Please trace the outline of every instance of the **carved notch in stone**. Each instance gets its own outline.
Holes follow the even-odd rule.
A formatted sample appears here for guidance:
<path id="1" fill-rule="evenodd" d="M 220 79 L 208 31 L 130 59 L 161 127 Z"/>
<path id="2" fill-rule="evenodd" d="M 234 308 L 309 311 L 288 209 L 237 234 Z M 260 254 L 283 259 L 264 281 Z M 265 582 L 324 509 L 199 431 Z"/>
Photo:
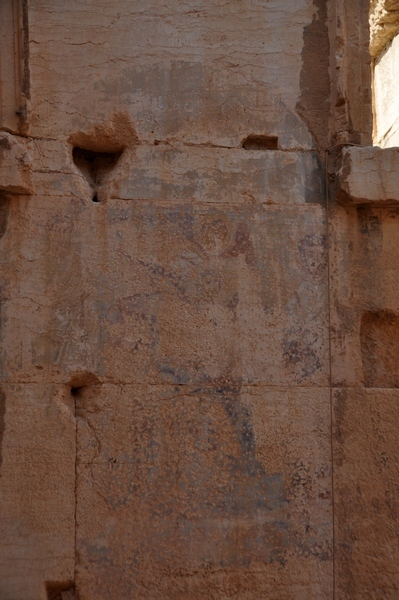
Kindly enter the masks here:
<path id="1" fill-rule="evenodd" d="M 78 147 L 73 148 L 73 161 L 85 177 L 93 191 L 92 201 L 98 202 L 98 196 L 97 191 L 107 174 L 115 167 L 122 152 L 99 152 Z"/>
<path id="2" fill-rule="evenodd" d="M 78 131 L 71 135 L 68 140 L 72 147 L 72 157 L 75 164 L 84 176 L 90 187 L 92 201 L 97 202 L 107 196 L 113 176 L 110 176 L 124 151 L 138 144 L 138 137 L 127 113 L 118 113 L 113 115 L 109 121 L 96 125 L 87 132 Z"/>
<path id="3" fill-rule="evenodd" d="M 46 586 L 47 596 L 48 600 L 75 600 L 75 590 L 74 585 L 69 582 L 61 583 L 63 582 L 48 582 Z"/>
<path id="4" fill-rule="evenodd" d="M 243 140 L 242 147 L 247 150 L 278 150 L 278 136 L 271 136 L 260 134 L 251 134 Z"/>

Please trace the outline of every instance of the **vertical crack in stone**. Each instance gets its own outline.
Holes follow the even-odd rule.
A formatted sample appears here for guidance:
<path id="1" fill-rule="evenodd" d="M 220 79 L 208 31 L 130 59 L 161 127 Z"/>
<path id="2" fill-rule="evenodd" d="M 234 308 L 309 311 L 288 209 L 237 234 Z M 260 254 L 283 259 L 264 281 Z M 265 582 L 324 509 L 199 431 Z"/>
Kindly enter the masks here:
<path id="1" fill-rule="evenodd" d="M 75 372 L 70 379 L 69 383 L 70 387 L 70 392 L 74 402 L 75 438 L 75 465 L 74 496 L 75 503 L 74 512 L 74 580 L 73 585 L 69 584 L 69 588 L 64 588 L 60 596 L 55 596 L 53 600 L 74 600 L 76 596 L 77 566 L 77 558 L 78 554 L 77 545 L 77 522 L 78 500 L 78 460 L 79 440 L 78 417 L 81 417 L 84 412 L 84 391 L 87 386 L 99 383 L 98 377 L 89 371 L 82 371 L 80 372 Z"/>
<path id="2" fill-rule="evenodd" d="M 3 456 L 2 458 L 2 445 L 5 428 L 5 422 L 6 400 L 6 396 L 3 390 L 0 389 L 0 470 L 1 468 Z"/>

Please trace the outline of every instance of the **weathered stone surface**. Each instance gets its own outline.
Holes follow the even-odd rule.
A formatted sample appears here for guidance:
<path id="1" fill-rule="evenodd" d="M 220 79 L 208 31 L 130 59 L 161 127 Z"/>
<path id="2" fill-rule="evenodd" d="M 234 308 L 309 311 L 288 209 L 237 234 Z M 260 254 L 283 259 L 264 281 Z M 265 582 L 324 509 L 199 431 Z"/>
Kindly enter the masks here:
<path id="1" fill-rule="evenodd" d="M 30 128 L 27 122 L 27 117 L 30 95 L 29 62 L 29 37 L 28 14 L 28 3 L 24 1 L 4 0 L 0 4 L 0 37 L 1 41 L 0 68 L 0 129 L 4 129 L 12 133 L 27 134 Z"/>
<path id="2" fill-rule="evenodd" d="M 334 474 L 336 507 L 337 563 L 337 598 L 344 600 L 362 600 L 366 598 L 375 599 L 383 597 L 393 600 L 398 597 L 399 585 L 397 567 L 399 556 L 398 529 L 398 484 L 399 478 L 398 467 L 399 449 L 397 431 L 399 390 L 370 390 L 345 388 L 336 390 L 334 394 Z"/>
<path id="3" fill-rule="evenodd" d="M 329 25 L 330 46 L 332 53 L 330 66 L 333 70 L 334 75 L 331 79 L 331 93 L 332 121 L 330 127 L 330 132 L 332 144 L 351 143 L 366 145 L 372 144 L 373 113 L 372 107 L 371 60 L 369 48 L 369 14 L 370 4 L 369 0 L 336 0 L 330 4 L 330 13 L 332 20 Z M 318 44 L 316 39 L 315 44 L 315 52 L 317 54 Z M 320 0 L 317 4 L 324 5 Z"/>
<path id="4" fill-rule="evenodd" d="M 377 57 L 383 51 L 386 46 L 395 36 L 399 30 L 399 4 L 397 0 L 371 0 L 370 5 L 370 49 L 372 56 Z"/>
<path id="5" fill-rule="evenodd" d="M 399 146 L 399 102 L 398 98 L 399 94 L 398 68 L 399 62 L 399 36 L 397 35 L 386 49 L 375 62 L 374 69 L 374 112 L 375 116 L 374 123 L 374 144 L 385 148 Z"/>
<path id="6" fill-rule="evenodd" d="M 301 151 L 287 153 L 279 151 L 213 148 L 159 147 L 144 146 L 137 148 L 134 163 L 130 168 L 127 177 L 118 177 L 110 194 L 116 198 L 136 200 L 153 200 L 164 201 L 185 198 L 198 202 L 235 204 L 240 203 L 270 204 L 325 203 L 324 179 L 318 155 L 314 152 L 310 153 Z"/>
<path id="7" fill-rule="evenodd" d="M 273 385 L 326 385 L 328 378 L 328 337 L 325 318 L 327 257 L 323 210 L 319 205 L 268 207 L 247 204 L 240 207 L 176 203 L 156 206 L 149 202 L 134 203 L 117 200 L 96 204 L 89 200 L 59 199 L 55 207 L 53 199 L 42 199 L 40 211 L 33 202 L 15 207 L 14 231 L 26 231 L 18 249 L 10 247 L 3 278 L 22 290 L 18 315 L 13 317 L 9 311 L 16 303 L 3 299 L 3 348 L 8 350 L 4 357 L 3 377 L 9 380 L 16 376 L 36 380 L 58 370 L 58 381 L 68 381 L 71 372 L 87 370 L 108 380 L 186 383 L 190 381 L 202 382 L 231 372 L 235 378 L 250 382 L 264 382 Z M 99 252 L 97 241 L 99 237 L 104 241 L 103 251 Z M 36 280 L 35 289 L 28 288 L 30 276 Z M 271 261 L 269 257 L 279 255 L 279 261 Z"/>
<path id="8" fill-rule="evenodd" d="M 334 384 L 342 386 L 360 386 L 374 378 L 373 372 L 379 373 L 380 381 L 385 368 L 381 362 L 377 368 L 372 355 L 368 352 L 369 359 L 364 364 L 365 352 L 370 345 L 368 339 L 372 336 L 371 347 L 376 341 L 375 356 L 380 358 L 388 367 L 390 363 L 389 356 L 392 351 L 388 346 L 385 354 L 378 349 L 381 339 L 387 336 L 385 331 L 391 318 L 399 313 L 399 306 L 397 288 L 397 270 L 399 266 L 399 246 L 397 232 L 399 221 L 399 212 L 397 207 L 381 207 L 366 206 L 354 208 L 335 207 L 331 217 L 331 234 L 330 241 L 331 305 L 332 375 Z M 392 373 L 386 372 L 386 379 L 392 381 Z M 364 368 L 367 364 L 373 368 L 374 372 Z"/>
<path id="9" fill-rule="evenodd" d="M 5 600 L 25 599 L 30 600 L 44 600 L 47 596 L 44 584 L 53 582 L 68 585 L 74 578 L 75 551 L 74 544 L 75 482 L 75 426 L 74 407 L 67 386 L 45 385 L 2 384 L 0 394 L 0 446 L 1 472 L 0 495 L 1 510 L 0 521 L 0 597 Z"/>
<path id="10" fill-rule="evenodd" d="M 328 599 L 331 593 L 331 490 L 328 443 L 325 434 L 328 429 L 328 390 L 300 390 L 245 386 L 232 379 L 220 378 L 199 387 L 166 385 L 149 387 L 108 385 L 83 389 L 77 398 L 78 432 L 78 479 L 77 548 L 80 558 L 76 582 L 81 594 L 88 600 L 120 596 L 125 597 L 221 598 L 266 596 L 273 599 L 318 597 Z M 284 447 L 284 458 L 276 448 Z"/>
<path id="11" fill-rule="evenodd" d="M 398 186 L 399 172 L 399 148 L 385 149 L 371 147 L 347 147 L 342 150 L 342 165 L 338 173 L 338 200 L 342 203 L 348 205 L 362 205 L 395 204 L 399 203 L 399 190 Z"/>
<path id="12" fill-rule="evenodd" d="M 30 194 L 33 192 L 32 175 L 32 158 L 26 147 L 25 140 L 16 138 L 15 136 L 5 132 L 0 132 L 0 191 L 16 194 Z"/>
<path id="13" fill-rule="evenodd" d="M 0 9 L 13 26 L 3 40 L 9 54 L 15 42 L 23 52 L 6 88 L 0 72 L 1 138 L 18 143 L 25 153 L 3 173 L 8 182 L 0 196 L 0 436 L 2 441 L 0 543 L 0 597 L 6 600 L 122 600 L 141 599 L 330 600 L 334 597 L 391 597 L 399 579 L 393 535 L 395 513 L 382 512 L 390 526 L 380 528 L 378 511 L 371 511 L 360 456 L 375 457 L 369 439 L 384 448 L 389 466 L 396 464 L 396 446 L 381 439 L 395 430 L 375 427 L 373 397 L 384 423 L 397 411 L 387 400 L 398 381 L 396 362 L 399 306 L 396 280 L 399 266 L 398 209 L 392 206 L 394 151 L 389 162 L 373 148 L 345 154 L 340 187 L 355 200 L 339 206 L 332 185 L 327 203 L 325 163 L 333 180 L 335 143 L 371 143 L 371 92 L 368 43 L 368 1 L 281 0 L 244 2 L 71 0 L 63 3 L 2 1 Z M 375 497 L 384 502 L 387 486 L 394 495 L 395 467 L 385 479 L 371 471 Z M 332 438 L 332 408 L 337 407 L 339 391 L 352 398 L 350 410 L 336 410 L 336 434 Z M 379 553 L 377 573 L 370 560 L 369 529 Z M 365 489 L 354 514 L 344 500 Z M 362 400 L 370 413 L 357 439 Z M 374 194 L 371 206 L 360 206 L 366 194 Z M 16 62 L 3 54 L 0 65 Z"/>

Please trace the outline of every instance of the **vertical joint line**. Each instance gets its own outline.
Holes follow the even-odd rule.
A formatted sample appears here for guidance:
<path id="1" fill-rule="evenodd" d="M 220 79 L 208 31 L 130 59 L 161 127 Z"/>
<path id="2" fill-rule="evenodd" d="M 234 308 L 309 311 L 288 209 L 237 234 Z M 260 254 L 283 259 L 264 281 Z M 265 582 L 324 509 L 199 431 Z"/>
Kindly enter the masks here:
<path id="1" fill-rule="evenodd" d="M 78 474 L 78 424 L 76 408 L 76 398 L 74 398 L 74 407 L 75 429 L 75 467 L 74 490 L 74 498 L 75 502 L 74 511 L 74 588 L 76 591 L 77 551 L 77 512 L 78 490 L 77 488 Z"/>
<path id="2" fill-rule="evenodd" d="M 343 142 L 327 148 L 325 152 L 325 187 L 326 209 L 327 251 L 327 307 L 328 311 L 329 365 L 329 369 L 330 409 L 330 425 L 331 429 L 330 440 L 331 464 L 332 522 L 333 550 L 332 548 L 333 558 L 333 600 L 336 598 L 336 530 L 335 507 L 334 472 L 334 445 L 333 428 L 334 424 L 333 403 L 332 357 L 331 311 L 331 279 L 330 258 L 331 254 L 330 231 L 330 213 L 329 190 L 328 167 L 328 159 L 331 151 L 339 147 L 352 146 L 361 147 L 361 144 L 347 142 Z"/>
<path id="3" fill-rule="evenodd" d="M 327 258 L 327 299 L 328 321 L 329 364 L 329 388 L 330 410 L 330 443 L 331 465 L 331 494 L 332 516 L 332 575 L 333 579 L 332 584 L 332 599 L 335 600 L 336 596 L 336 562 L 335 509 L 334 478 L 334 454 L 333 431 L 334 422 L 333 417 L 333 399 L 332 376 L 332 346 L 331 323 L 331 286 L 330 275 L 331 271 L 330 266 L 330 216 L 329 193 L 328 164 L 329 153 L 331 149 L 325 150 L 325 185 L 326 207 L 326 226 Z"/>

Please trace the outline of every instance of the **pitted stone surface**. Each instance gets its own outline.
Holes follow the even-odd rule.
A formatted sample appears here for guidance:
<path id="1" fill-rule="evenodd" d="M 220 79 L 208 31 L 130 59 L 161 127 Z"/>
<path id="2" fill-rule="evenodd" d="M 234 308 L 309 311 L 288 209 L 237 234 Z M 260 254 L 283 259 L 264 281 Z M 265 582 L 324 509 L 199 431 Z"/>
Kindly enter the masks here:
<path id="1" fill-rule="evenodd" d="M 379 148 L 375 146 L 369 146 L 364 148 L 348 147 L 342 150 L 342 165 L 338 173 L 338 183 L 339 187 L 338 198 L 343 204 L 395 204 L 399 202 L 398 178 L 399 174 L 399 148 Z"/>
<path id="2" fill-rule="evenodd" d="M 387 45 L 395 36 L 399 30 L 399 2 L 396 0 L 371 0 L 370 7 L 370 50 L 373 57 L 378 57 Z"/>
<path id="3" fill-rule="evenodd" d="M 16 194 L 30 194 L 33 192 L 32 173 L 32 157 L 26 147 L 26 141 L 22 138 L 18 138 L 6 132 L 0 132 L 0 191 Z"/>
<path id="4" fill-rule="evenodd" d="M 376 147 L 348 147 L 343 149 L 342 156 L 342 165 L 338 173 L 339 194 L 338 198 L 343 204 L 362 205 L 395 204 L 399 204 L 399 190 L 398 186 L 399 170 L 399 148 L 389 148 L 383 149 Z"/>
<path id="5" fill-rule="evenodd" d="M 392 202 L 396 153 L 382 155 L 372 148 L 343 154 L 350 171 L 338 175 L 350 201 L 341 207 L 325 180 L 325 164 L 333 182 L 335 150 L 325 152 L 338 142 L 370 143 L 370 57 L 368 53 L 368 6 L 362 1 L 327 3 L 320 0 L 246 1 L 83 0 L 23 2 L 25 21 L 13 21 L 13 2 L 3 0 L 11 24 L 6 47 L 28 40 L 23 82 L 30 98 L 22 110 L 12 83 L 6 91 L 8 115 L 24 123 L 19 136 L 2 131 L 0 139 L 14 149 L 0 192 L 0 596 L 2 600 L 221 600 L 331 600 L 335 588 L 343 600 L 397 596 L 399 575 L 395 537 L 397 522 L 395 471 L 399 455 L 395 438 L 395 414 L 396 342 L 385 348 L 383 340 L 396 335 L 399 320 L 397 208 L 381 201 L 382 191 Z"/>

